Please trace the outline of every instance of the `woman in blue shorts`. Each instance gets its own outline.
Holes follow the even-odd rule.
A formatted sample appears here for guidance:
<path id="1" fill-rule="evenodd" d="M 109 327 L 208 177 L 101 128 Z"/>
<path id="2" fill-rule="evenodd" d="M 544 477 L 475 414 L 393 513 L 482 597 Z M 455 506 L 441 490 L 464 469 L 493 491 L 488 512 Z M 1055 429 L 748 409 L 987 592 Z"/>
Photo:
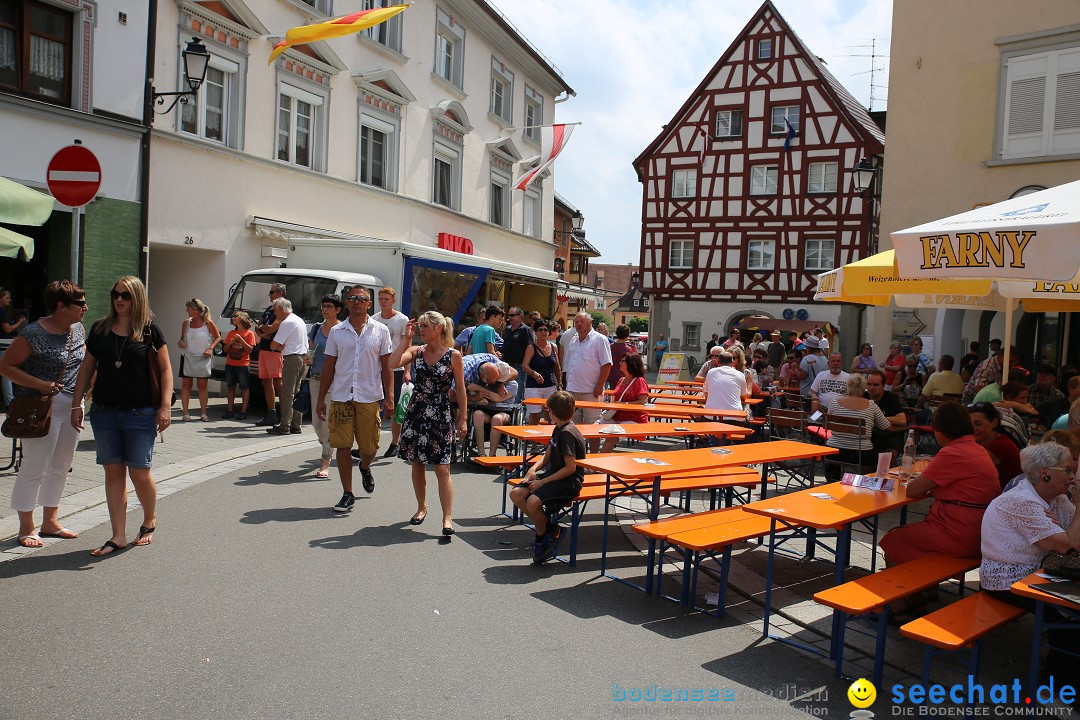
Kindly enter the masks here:
<path id="1" fill-rule="evenodd" d="M 137 277 L 125 276 L 116 281 L 111 291 L 111 306 L 108 316 L 94 324 L 87 338 L 87 351 L 76 382 L 71 423 L 80 430 L 83 423 L 82 399 L 96 370 L 97 375 L 89 418 L 94 432 L 98 465 L 104 465 L 106 498 L 112 527 L 112 537 L 90 554 L 100 558 L 126 548 L 127 476 L 131 479 L 143 510 L 143 521 L 133 545 L 150 545 L 157 525 L 156 508 L 156 488 L 150 471 L 154 443 L 157 435 L 169 426 L 173 376 L 166 343 L 159 327 L 153 322 L 145 287 Z M 147 355 L 150 343 L 156 348 L 160 375 L 160 396 L 152 397 Z"/>

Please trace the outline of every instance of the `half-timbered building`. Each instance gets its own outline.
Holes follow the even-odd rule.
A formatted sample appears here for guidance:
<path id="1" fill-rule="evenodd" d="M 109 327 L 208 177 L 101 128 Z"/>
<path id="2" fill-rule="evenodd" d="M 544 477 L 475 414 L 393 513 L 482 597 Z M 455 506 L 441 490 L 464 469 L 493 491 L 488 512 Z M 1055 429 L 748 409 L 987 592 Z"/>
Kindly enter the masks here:
<path id="1" fill-rule="evenodd" d="M 848 171 L 863 158 L 880 165 L 885 135 L 866 111 L 795 34 L 770 1 L 766 0 L 656 139 L 633 162 L 643 189 L 640 266 L 643 289 L 652 299 L 650 332 L 664 332 L 679 349 L 699 352 L 713 332 L 723 335 L 745 315 L 789 316 L 841 325 L 840 307 L 812 303 L 816 274 L 864 256 L 870 249 L 876 203 L 852 190 Z"/>

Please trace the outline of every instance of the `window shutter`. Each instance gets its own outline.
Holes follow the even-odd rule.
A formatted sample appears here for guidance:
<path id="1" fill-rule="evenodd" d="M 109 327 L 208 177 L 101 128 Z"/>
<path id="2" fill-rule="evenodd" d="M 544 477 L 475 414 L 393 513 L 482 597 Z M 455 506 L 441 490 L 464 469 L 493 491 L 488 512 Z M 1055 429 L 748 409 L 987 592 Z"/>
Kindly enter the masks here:
<path id="1" fill-rule="evenodd" d="M 1057 79 L 1056 97 L 1054 119 L 1054 130 L 1056 131 L 1080 129 L 1080 72 L 1073 72 L 1059 75 Z"/>
<path id="2" fill-rule="evenodd" d="M 1034 132 L 1039 132 L 1043 131 L 1045 96 L 1045 76 L 1014 81 L 1011 85 L 1010 102 L 1008 117 L 1008 135 L 1012 136 Z"/>

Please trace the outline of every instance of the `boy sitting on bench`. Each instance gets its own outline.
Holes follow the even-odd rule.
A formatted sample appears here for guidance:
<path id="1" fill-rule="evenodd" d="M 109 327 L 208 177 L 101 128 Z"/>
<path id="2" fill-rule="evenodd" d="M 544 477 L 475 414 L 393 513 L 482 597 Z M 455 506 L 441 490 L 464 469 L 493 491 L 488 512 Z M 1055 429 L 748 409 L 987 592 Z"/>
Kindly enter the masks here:
<path id="1" fill-rule="evenodd" d="M 544 456 L 531 466 L 521 484 L 510 492 L 511 501 L 532 520 L 536 534 L 533 563 L 542 563 L 556 557 L 562 529 L 555 523 L 549 523 L 549 517 L 577 496 L 583 485 L 583 471 L 576 462 L 586 456 L 586 444 L 580 432 L 572 421 L 576 404 L 573 395 L 566 391 L 557 391 L 547 399 L 546 406 L 557 423 Z"/>

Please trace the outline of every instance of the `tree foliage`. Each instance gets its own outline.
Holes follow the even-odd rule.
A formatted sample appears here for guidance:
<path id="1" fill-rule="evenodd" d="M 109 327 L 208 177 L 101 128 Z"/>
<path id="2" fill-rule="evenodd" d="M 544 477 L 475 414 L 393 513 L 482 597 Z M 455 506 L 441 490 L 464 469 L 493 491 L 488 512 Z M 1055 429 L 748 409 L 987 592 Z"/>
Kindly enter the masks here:
<path id="1" fill-rule="evenodd" d="M 648 318 L 644 317 L 634 317 L 628 319 L 626 323 L 631 333 L 644 332 L 648 332 Z"/>

